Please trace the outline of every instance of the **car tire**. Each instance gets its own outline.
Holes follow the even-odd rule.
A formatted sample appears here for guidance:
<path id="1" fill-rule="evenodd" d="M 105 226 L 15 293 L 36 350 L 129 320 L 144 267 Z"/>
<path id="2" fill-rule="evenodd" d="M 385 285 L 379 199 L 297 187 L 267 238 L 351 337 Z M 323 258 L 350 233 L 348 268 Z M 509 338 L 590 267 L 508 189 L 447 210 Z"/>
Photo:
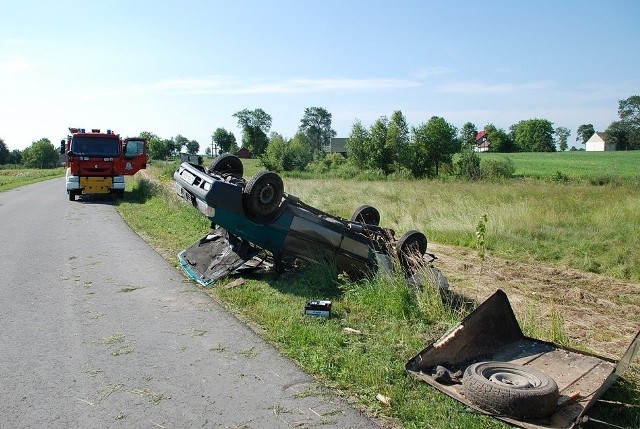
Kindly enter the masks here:
<path id="1" fill-rule="evenodd" d="M 209 167 L 209 173 L 228 173 L 236 175 L 242 177 L 244 170 L 242 161 L 236 156 L 228 153 L 219 155 L 213 160 Z"/>
<path id="2" fill-rule="evenodd" d="M 494 414 L 532 420 L 543 418 L 552 414 L 556 408 L 559 396 L 558 386 L 554 380 L 543 372 L 525 366 L 504 362 L 486 361 L 472 364 L 465 370 L 462 382 L 464 396 L 477 407 Z"/>
<path id="3" fill-rule="evenodd" d="M 76 197 L 76 194 L 74 190 L 70 190 L 69 192 L 68 190 L 68 195 L 69 201 L 75 201 Z"/>
<path id="4" fill-rule="evenodd" d="M 396 245 L 396 250 L 401 266 L 408 277 L 412 276 L 420 266 L 420 262 L 426 251 L 427 247 L 427 237 L 421 232 L 412 230 L 405 233 L 398 241 Z"/>
<path id="5" fill-rule="evenodd" d="M 280 206 L 284 195 L 284 187 L 283 182 L 279 175 L 273 172 L 268 171 L 264 171 L 253 176 L 247 184 L 244 190 L 243 201 L 244 210 L 247 215 L 255 220 L 263 220 L 267 219 L 275 214 Z"/>
<path id="6" fill-rule="evenodd" d="M 378 210 L 374 207 L 369 205 L 363 205 L 356 209 L 351 217 L 351 221 L 357 222 L 369 225 L 379 226 L 380 222 L 380 214 Z"/>

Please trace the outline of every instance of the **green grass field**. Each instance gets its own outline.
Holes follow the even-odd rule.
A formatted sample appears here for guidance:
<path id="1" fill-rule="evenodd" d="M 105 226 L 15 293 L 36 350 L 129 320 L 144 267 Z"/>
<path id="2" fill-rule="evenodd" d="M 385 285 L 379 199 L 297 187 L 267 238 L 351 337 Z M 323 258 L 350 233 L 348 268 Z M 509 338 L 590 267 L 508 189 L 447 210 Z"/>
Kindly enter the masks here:
<path id="1" fill-rule="evenodd" d="M 481 160 L 493 160 L 508 157 L 514 162 L 516 168 L 515 175 L 519 177 L 550 179 L 554 178 L 558 172 L 571 178 L 590 179 L 594 180 L 612 178 L 635 179 L 637 184 L 640 180 L 640 151 L 621 151 L 601 152 L 570 151 L 566 152 L 536 153 L 513 153 L 509 154 L 495 153 L 480 153 Z"/>
<path id="2" fill-rule="evenodd" d="M 29 184 L 57 177 L 63 176 L 65 173 L 65 168 L 56 168 L 54 169 L 0 169 L 0 192 L 5 191 Z"/>

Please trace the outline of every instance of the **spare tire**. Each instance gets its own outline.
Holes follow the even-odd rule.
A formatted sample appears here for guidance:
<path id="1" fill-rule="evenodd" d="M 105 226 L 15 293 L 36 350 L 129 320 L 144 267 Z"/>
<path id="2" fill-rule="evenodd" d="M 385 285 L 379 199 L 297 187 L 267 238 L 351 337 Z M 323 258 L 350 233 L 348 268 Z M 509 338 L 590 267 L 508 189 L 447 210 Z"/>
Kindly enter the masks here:
<path id="1" fill-rule="evenodd" d="M 510 363 L 491 361 L 474 363 L 465 370 L 462 382 L 464 396 L 473 404 L 484 410 L 494 414 L 524 419 L 537 419 L 546 417 L 552 414 L 557 406 L 559 395 L 558 387 L 555 381 L 543 372 L 524 366 Z"/>
<path id="2" fill-rule="evenodd" d="M 209 173 L 228 173 L 236 175 L 242 177 L 243 173 L 243 164 L 241 160 L 236 156 L 231 154 L 226 153 L 217 156 L 212 162 L 209 167 Z"/>
<path id="3" fill-rule="evenodd" d="M 263 171 L 253 176 L 244 189 L 243 202 L 244 210 L 247 215 L 255 220 L 264 221 L 276 213 L 281 204 L 284 193 L 284 187 L 283 182 L 279 175 L 273 172 L 267 171 Z"/>

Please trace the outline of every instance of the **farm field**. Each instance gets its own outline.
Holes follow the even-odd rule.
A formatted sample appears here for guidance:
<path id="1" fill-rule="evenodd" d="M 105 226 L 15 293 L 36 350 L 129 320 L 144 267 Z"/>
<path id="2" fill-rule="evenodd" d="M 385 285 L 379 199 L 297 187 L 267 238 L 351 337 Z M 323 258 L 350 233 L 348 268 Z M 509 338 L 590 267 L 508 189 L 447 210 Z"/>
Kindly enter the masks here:
<path id="1" fill-rule="evenodd" d="M 5 191 L 36 182 L 50 179 L 54 177 L 59 177 L 65 174 L 65 168 L 57 168 L 55 169 L 0 169 L 0 192 Z"/>
<path id="2" fill-rule="evenodd" d="M 398 234 L 412 228 L 425 231 L 430 240 L 430 250 L 438 256 L 437 265 L 450 280 L 451 290 L 477 305 L 499 287 L 507 292 L 526 334 L 618 359 L 640 325 L 638 249 L 634 239 L 640 219 L 637 187 L 632 184 L 597 186 L 580 183 L 517 179 L 505 182 L 415 181 L 362 181 L 284 178 L 285 189 L 309 204 L 346 218 L 357 206 L 368 203 L 379 207 L 383 225 L 394 228 Z M 326 267 L 308 267 L 299 274 L 246 278 L 243 286 L 231 289 L 215 286 L 206 290 L 306 370 L 346 396 L 389 427 L 506 427 L 493 419 L 466 412 L 463 406 L 406 376 L 403 364 L 465 315 L 467 311 L 442 301 L 430 288 L 417 292 L 394 278 L 351 283 Z M 176 253 L 206 233 L 209 225 L 199 213 L 173 195 L 171 174 L 176 164 L 145 171 L 117 207 L 127 222 L 167 258 L 176 264 Z M 599 403 L 591 415 L 623 427 L 640 427 L 640 413 L 637 408 Z M 636 365 L 634 371 L 609 391 L 605 400 L 625 404 L 638 404 L 640 371 Z M 336 317 L 326 322 L 304 319 L 301 309 L 306 300 L 321 297 L 333 299 Z M 483 262 L 477 253 L 475 235 L 476 227 L 482 215 L 487 214 L 487 254 Z M 245 178 L 261 169 L 256 161 L 245 162 Z M 344 337 L 343 327 L 358 329 L 366 334 L 358 338 Z M 393 407 L 385 407 L 375 399 L 378 392 L 391 398 Z"/>
<path id="3" fill-rule="evenodd" d="M 569 151 L 565 152 L 533 153 L 480 153 L 481 160 L 493 160 L 508 157 L 514 162 L 516 168 L 515 175 L 519 177 L 550 179 L 557 177 L 558 172 L 570 178 L 596 179 L 618 178 L 635 179 L 637 185 L 640 180 L 640 151 L 618 151 L 602 152 Z"/>

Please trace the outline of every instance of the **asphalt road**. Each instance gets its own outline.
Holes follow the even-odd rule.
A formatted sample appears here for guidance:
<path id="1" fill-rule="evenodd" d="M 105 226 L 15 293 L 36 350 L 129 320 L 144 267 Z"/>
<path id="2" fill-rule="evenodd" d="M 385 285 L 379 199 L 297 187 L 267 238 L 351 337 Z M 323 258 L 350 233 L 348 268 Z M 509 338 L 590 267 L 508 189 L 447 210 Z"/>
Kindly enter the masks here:
<path id="1" fill-rule="evenodd" d="M 193 285 L 126 226 L 108 200 L 68 201 L 61 178 L 0 193 L 0 428 L 263 428 L 310 427 L 373 428 L 377 426 L 308 376 Z"/>

